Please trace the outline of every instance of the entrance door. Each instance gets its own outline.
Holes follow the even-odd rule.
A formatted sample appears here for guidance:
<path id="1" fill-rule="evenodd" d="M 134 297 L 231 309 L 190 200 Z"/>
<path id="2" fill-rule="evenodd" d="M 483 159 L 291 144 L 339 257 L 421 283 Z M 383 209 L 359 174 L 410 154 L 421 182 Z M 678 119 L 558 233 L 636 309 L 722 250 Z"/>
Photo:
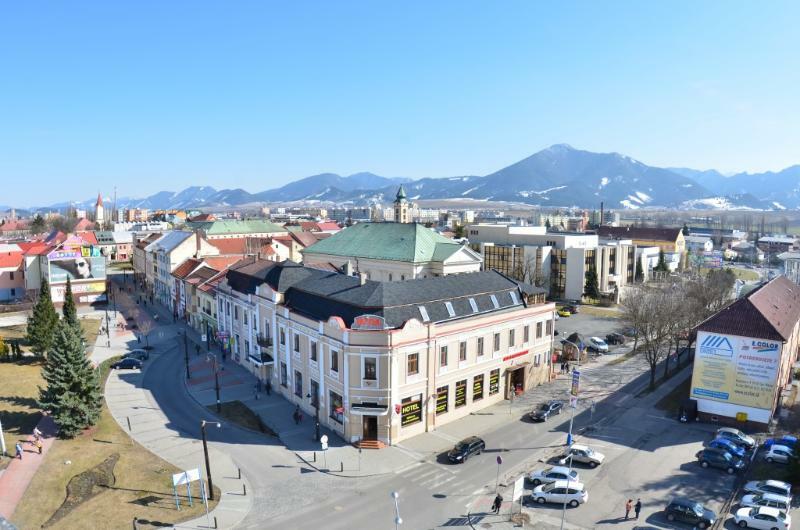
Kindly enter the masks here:
<path id="1" fill-rule="evenodd" d="M 378 431 L 377 422 L 377 416 L 363 416 L 363 440 L 377 440 Z"/>

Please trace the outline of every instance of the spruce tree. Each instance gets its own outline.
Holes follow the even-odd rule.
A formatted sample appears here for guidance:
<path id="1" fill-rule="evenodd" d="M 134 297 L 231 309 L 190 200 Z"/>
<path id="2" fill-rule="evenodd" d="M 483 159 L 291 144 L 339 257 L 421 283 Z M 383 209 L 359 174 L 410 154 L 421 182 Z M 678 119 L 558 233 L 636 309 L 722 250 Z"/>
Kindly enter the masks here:
<path id="1" fill-rule="evenodd" d="M 589 298 L 596 299 L 600 297 L 599 289 L 598 276 L 595 268 L 592 264 L 587 272 L 585 276 L 585 293 Z"/>
<path id="2" fill-rule="evenodd" d="M 669 270 L 668 265 L 667 265 L 663 248 L 659 250 L 659 255 L 658 262 L 654 270 L 661 272 L 668 272 Z"/>
<path id="3" fill-rule="evenodd" d="M 62 307 L 63 321 L 69 325 L 82 337 L 82 331 L 78 317 L 75 303 L 73 297 L 70 278 L 67 278 L 67 281 L 65 293 L 64 303 Z"/>
<path id="4" fill-rule="evenodd" d="M 644 273 L 641 259 L 636 259 L 636 263 L 635 274 L 634 280 L 637 282 L 642 282 L 644 279 Z"/>
<path id="5" fill-rule="evenodd" d="M 27 340 L 30 345 L 30 349 L 37 355 L 41 356 L 48 353 L 52 345 L 56 325 L 60 319 L 53 305 L 49 285 L 46 279 L 43 279 L 38 299 L 34 306 L 33 311 L 27 322 Z"/>
<path id="6" fill-rule="evenodd" d="M 102 404 L 102 395 L 98 372 L 86 357 L 80 336 L 73 327 L 64 322 L 59 322 L 56 328 L 54 342 L 42 371 L 42 376 L 46 384 L 45 388 L 40 388 L 39 406 L 44 410 L 49 410 L 59 429 L 59 435 L 64 438 L 72 438 L 88 427 L 95 424 L 99 417 Z"/>

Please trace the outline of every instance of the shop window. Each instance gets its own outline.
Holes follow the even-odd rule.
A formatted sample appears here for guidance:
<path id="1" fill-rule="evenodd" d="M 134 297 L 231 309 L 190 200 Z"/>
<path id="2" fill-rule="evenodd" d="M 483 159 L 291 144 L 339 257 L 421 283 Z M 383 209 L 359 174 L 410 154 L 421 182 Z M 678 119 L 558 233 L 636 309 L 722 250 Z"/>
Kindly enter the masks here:
<path id="1" fill-rule="evenodd" d="M 343 423 L 343 411 L 344 413 L 342 396 L 335 392 L 331 391 L 329 393 L 330 408 L 330 412 L 329 416 L 334 420 L 339 423 Z"/>

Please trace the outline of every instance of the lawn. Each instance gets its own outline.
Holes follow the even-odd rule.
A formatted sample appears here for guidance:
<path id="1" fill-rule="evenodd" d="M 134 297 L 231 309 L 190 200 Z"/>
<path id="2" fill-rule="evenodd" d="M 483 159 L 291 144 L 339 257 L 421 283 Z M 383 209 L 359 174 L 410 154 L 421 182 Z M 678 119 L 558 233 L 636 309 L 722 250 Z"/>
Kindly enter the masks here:
<path id="1" fill-rule="evenodd" d="M 223 418 L 235 424 L 245 428 L 272 436 L 278 436 L 274 432 L 261 421 L 260 417 L 256 414 L 243 403 L 239 400 L 230 402 L 221 403 L 221 411 L 217 413 L 216 405 L 211 405 L 207 407 L 210 411 Z"/>
<path id="2" fill-rule="evenodd" d="M 140 529 L 162 526 L 197 517 L 206 512 L 196 497 L 200 493 L 196 482 L 193 486 L 194 508 L 188 507 L 185 487 L 180 490 L 182 510 L 177 511 L 173 497 L 171 477 L 178 469 L 154 455 L 131 439 L 118 425 L 104 404 L 100 420 L 96 426 L 74 440 L 57 440 L 45 457 L 45 461 L 38 471 L 14 515 L 14 522 L 21 528 L 41 528 L 65 501 L 67 485 L 73 477 L 94 468 L 114 455 L 119 455 L 113 470 L 114 484 L 107 486 L 93 486 L 95 492 L 100 492 L 45 528 L 58 529 L 90 528 L 97 529 L 130 529 L 134 517 L 150 521 L 152 525 L 139 523 Z M 100 367 L 107 373 L 108 360 Z"/>
<path id="3" fill-rule="evenodd" d="M 22 324 L 18 325 L 10 326 L 0 328 L 0 335 L 5 341 L 19 339 L 23 352 L 28 351 L 28 345 L 25 339 L 26 333 L 26 325 Z M 97 335 L 102 322 L 102 320 L 94 318 L 80 318 L 80 322 L 83 332 L 84 337 L 88 344 L 94 344 Z"/>
<path id="4" fill-rule="evenodd" d="M 674 389 L 655 404 L 655 408 L 665 411 L 677 414 L 680 406 L 685 399 L 689 397 L 689 393 L 691 388 L 691 377 L 688 377 L 685 381 L 680 384 Z"/>
<path id="5" fill-rule="evenodd" d="M 44 383 L 40 375 L 41 366 L 39 362 L 30 361 L 22 363 L 0 363 L 0 408 L 0 418 L 2 422 L 7 447 L 10 452 L 17 438 L 21 438 L 31 434 L 42 415 L 35 404 L 38 397 L 38 386 Z M 0 470 L 8 464 L 8 459 L 0 459 Z"/>
<path id="6" fill-rule="evenodd" d="M 759 278 L 759 274 L 752 270 L 743 268 L 735 267 L 725 267 L 732 271 L 736 279 L 740 279 L 746 281 L 757 281 Z M 702 274 L 706 274 L 713 269 L 705 268 L 700 268 L 699 271 Z"/>

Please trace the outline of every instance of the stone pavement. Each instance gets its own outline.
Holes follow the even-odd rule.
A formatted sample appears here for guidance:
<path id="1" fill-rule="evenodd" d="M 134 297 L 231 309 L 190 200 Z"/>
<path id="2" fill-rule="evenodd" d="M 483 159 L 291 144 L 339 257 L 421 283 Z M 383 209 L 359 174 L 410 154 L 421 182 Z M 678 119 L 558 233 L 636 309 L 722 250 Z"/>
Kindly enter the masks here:
<path id="1" fill-rule="evenodd" d="M 54 442 L 57 432 L 57 428 L 51 417 L 44 415 L 36 426 L 42 433 L 42 454 L 40 455 L 34 443 L 34 438 L 32 434 L 21 440 L 6 437 L 8 456 L 14 456 L 16 452 L 15 447 L 16 441 L 20 442 L 23 448 L 22 459 L 14 458 L 9 464 L 7 468 L 0 473 L 0 515 L 10 520 L 19 502 L 22 498 L 36 472 L 39 468 L 44 457 Z"/>

